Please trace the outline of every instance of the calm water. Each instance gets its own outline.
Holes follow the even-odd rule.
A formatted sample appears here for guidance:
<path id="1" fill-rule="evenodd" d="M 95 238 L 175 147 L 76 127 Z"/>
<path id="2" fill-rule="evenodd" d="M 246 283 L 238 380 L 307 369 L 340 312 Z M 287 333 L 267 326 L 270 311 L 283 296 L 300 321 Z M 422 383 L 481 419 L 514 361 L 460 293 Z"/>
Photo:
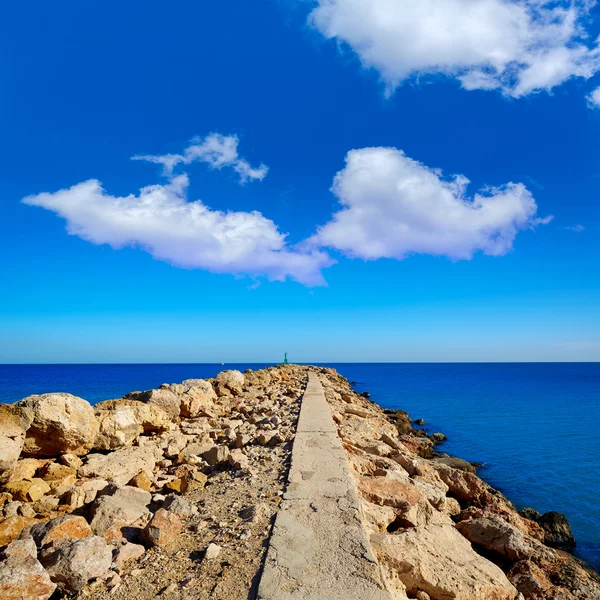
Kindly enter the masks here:
<path id="1" fill-rule="evenodd" d="M 533 506 L 542 512 L 556 510 L 567 514 L 577 538 L 579 555 L 600 569 L 600 473 L 598 467 L 600 452 L 600 364 L 354 364 L 330 364 L 350 380 L 356 381 L 358 390 L 369 390 L 373 400 L 386 407 L 406 409 L 413 418 L 423 417 L 430 431 L 442 431 L 450 438 L 443 448 L 448 453 L 486 464 L 480 473 L 489 483 L 502 490 L 518 507 Z M 0 402 L 13 402 L 29 394 L 53 391 L 68 391 L 92 402 L 119 397 L 128 391 L 154 388 L 164 382 L 175 382 L 194 377 L 211 377 L 224 368 L 259 368 L 266 365 L 235 364 L 219 365 L 168 364 L 164 365 L 0 365 Z"/>

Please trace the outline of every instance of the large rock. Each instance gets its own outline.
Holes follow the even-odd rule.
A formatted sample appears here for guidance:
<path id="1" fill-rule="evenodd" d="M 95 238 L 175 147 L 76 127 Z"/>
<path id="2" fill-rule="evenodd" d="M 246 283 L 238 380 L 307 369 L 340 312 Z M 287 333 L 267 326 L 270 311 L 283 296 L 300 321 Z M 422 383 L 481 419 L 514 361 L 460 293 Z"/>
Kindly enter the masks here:
<path id="1" fill-rule="evenodd" d="M 39 500 L 52 489 L 50 487 L 43 479 L 37 478 L 19 481 L 10 481 L 5 487 L 6 491 L 12 494 L 14 500 L 29 502 L 35 502 Z"/>
<path id="2" fill-rule="evenodd" d="M 31 423 L 26 412 L 13 405 L 0 404 L 0 484 L 5 483 L 11 475 L 13 467 L 20 455 L 24 445 L 27 429 Z"/>
<path id="3" fill-rule="evenodd" d="M 148 505 L 151 501 L 151 494 L 143 490 L 129 486 L 113 489 L 111 493 L 98 497 L 91 508 L 90 514 L 92 518 L 90 524 L 94 533 L 102 536 L 109 541 L 124 538 L 124 529 L 135 525 L 149 515 Z"/>
<path id="4" fill-rule="evenodd" d="M 181 400 L 174 392 L 168 389 L 153 389 L 141 392 L 133 392 L 125 396 L 125 399 L 136 400 L 158 406 L 168 415 L 171 420 L 174 420 L 178 418 L 180 414 L 180 410 Z"/>
<path id="5" fill-rule="evenodd" d="M 517 591 L 508 580 L 500 568 L 476 553 L 468 542 L 450 525 L 429 525 L 421 528 L 408 530 L 398 534 L 379 534 L 371 537 L 372 545 L 390 581 L 400 580 L 410 597 L 415 597 L 419 591 L 427 593 L 432 600 L 516 600 Z"/>
<path id="6" fill-rule="evenodd" d="M 5 600 L 47 600 L 52 595 L 56 588 L 49 575 L 36 558 L 37 550 L 34 542 L 29 538 L 12 542 L 4 551 L 5 560 L 0 563 L 0 599 Z"/>
<path id="7" fill-rule="evenodd" d="M 30 396 L 18 402 L 16 406 L 28 412 L 31 416 L 32 422 L 26 434 L 23 451 L 23 455 L 37 457 L 51 457 L 67 453 L 78 455 L 84 455 L 91 449 L 98 430 L 98 424 L 92 408 L 88 402 L 78 397 L 64 393 L 53 393 L 47 394 Z"/>
<path id="8" fill-rule="evenodd" d="M 216 376 L 215 381 L 217 385 L 217 391 L 218 395 L 225 395 L 227 391 L 234 395 L 241 395 L 242 393 L 245 382 L 245 377 L 240 371 L 234 370 L 226 370 L 221 372 Z"/>
<path id="9" fill-rule="evenodd" d="M 532 556 L 536 550 L 535 542 L 529 538 L 520 531 L 496 515 L 491 514 L 478 518 L 461 521 L 456 525 L 459 532 L 472 543 L 489 551 L 494 552 L 506 557 L 512 561 L 524 560 Z"/>
<path id="10" fill-rule="evenodd" d="M 135 418 L 142 428 L 144 433 L 159 432 L 168 430 L 170 426 L 171 420 L 169 416 L 161 407 L 156 404 L 150 404 L 137 400 L 126 398 L 114 400 L 107 400 L 96 405 L 96 411 L 113 411 L 125 408 L 133 410 Z"/>
<path id="11" fill-rule="evenodd" d="M 576 548 L 576 541 L 574 537 L 569 523 L 567 519 L 563 514 L 556 512 L 549 512 L 540 516 L 537 520 L 538 524 L 544 529 L 544 544 L 550 547 L 556 548 L 571 552 Z"/>
<path id="12" fill-rule="evenodd" d="M 95 414 L 99 424 L 99 430 L 94 443 L 94 448 L 98 450 L 112 450 L 124 447 L 132 443 L 139 435 L 143 433 L 143 428 L 137 417 L 134 407 L 128 406 L 118 406 L 111 410 L 100 409 L 96 408 Z"/>
<path id="13" fill-rule="evenodd" d="M 184 392 L 181 396 L 180 412 L 182 417 L 192 418 L 203 414 L 204 409 L 212 407 L 217 398 L 216 392 L 212 386 L 208 381 L 201 379 L 189 379 L 182 382 L 181 386 L 185 388 Z"/>
<path id="14" fill-rule="evenodd" d="M 112 563 L 112 553 L 111 549 L 103 538 L 98 536 L 93 536 L 72 542 L 68 541 L 56 542 L 50 547 L 49 551 L 42 554 L 40 558 L 52 581 L 57 584 L 59 589 L 66 592 L 79 592 L 90 580 L 104 576 L 108 573 Z"/>
<path id="15" fill-rule="evenodd" d="M 106 455 L 102 454 L 89 454 L 86 463 L 79 470 L 79 475 L 83 477 L 98 477 L 122 485 L 126 484 L 141 471 L 151 474 L 158 460 L 162 459 L 162 452 L 159 446 L 154 444 L 148 444 L 143 446 L 123 448 Z"/>
<path id="16" fill-rule="evenodd" d="M 144 536 L 147 542 L 154 546 L 165 546 L 170 542 L 181 532 L 183 525 L 178 515 L 161 507 L 154 515 L 144 530 Z"/>
<path id="17" fill-rule="evenodd" d="M 0 547 L 5 545 L 18 538 L 23 529 L 37 522 L 34 519 L 15 514 L 0 522 Z"/>
<path id="18" fill-rule="evenodd" d="M 30 530 L 30 534 L 39 549 L 57 540 L 72 539 L 82 539 L 93 534 L 92 530 L 85 519 L 81 516 L 69 515 L 64 515 L 39 524 L 33 525 Z"/>

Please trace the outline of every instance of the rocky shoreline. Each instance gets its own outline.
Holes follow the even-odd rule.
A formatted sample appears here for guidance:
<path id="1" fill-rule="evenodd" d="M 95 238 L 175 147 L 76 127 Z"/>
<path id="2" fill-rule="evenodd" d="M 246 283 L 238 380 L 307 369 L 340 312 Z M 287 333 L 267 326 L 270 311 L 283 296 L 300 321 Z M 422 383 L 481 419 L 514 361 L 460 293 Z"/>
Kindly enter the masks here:
<path id="1" fill-rule="evenodd" d="M 570 554 L 575 543 L 565 518 L 557 512 L 541 515 L 531 508 L 519 513 L 505 497 L 477 476 L 474 464 L 436 452 L 442 434 L 426 435 L 401 411 L 386 411 L 353 390 L 349 382 L 332 369 L 287 365 L 256 371 L 224 371 L 211 380 L 192 379 L 90 406 L 84 399 L 62 393 L 31 396 L 13 405 L 0 405 L 0 597 L 6 600 L 72 597 L 106 599 L 195 598 L 221 600 L 255 598 L 274 518 L 285 490 L 301 400 L 309 370 L 319 375 L 359 493 L 362 520 L 391 598 L 427 600 L 599 600 L 600 576 Z"/>

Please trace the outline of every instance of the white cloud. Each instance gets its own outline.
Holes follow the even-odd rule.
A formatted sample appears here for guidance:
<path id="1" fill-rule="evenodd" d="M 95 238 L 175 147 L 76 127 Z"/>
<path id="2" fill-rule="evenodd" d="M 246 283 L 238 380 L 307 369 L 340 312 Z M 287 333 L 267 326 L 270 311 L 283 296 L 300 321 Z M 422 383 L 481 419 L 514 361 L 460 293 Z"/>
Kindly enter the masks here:
<path id="1" fill-rule="evenodd" d="M 568 230 L 575 232 L 581 232 L 585 230 L 585 228 L 583 225 L 579 224 L 572 226 L 566 226 L 565 229 Z"/>
<path id="2" fill-rule="evenodd" d="M 518 231 L 548 222 L 552 217 L 536 218 L 537 208 L 534 198 L 522 183 L 509 183 L 499 188 L 487 188 L 470 200 L 465 194 L 469 181 L 463 174 L 445 179 L 439 170 L 432 169 L 408 157 L 399 149 L 378 147 L 353 150 L 347 154 L 345 168 L 335 175 L 332 191 L 339 199 L 342 209 L 310 239 L 308 246 L 336 248 L 348 256 L 372 260 L 382 258 L 402 259 L 412 253 L 446 256 L 452 259 L 469 259 L 478 251 L 495 256 L 502 255 L 510 251 Z"/>
<path id="3" fill-rule="evenodd" d="M 389 94 L 405 80 L 413 76 L 440 74 L 456 78 L 467 89 L 499 90 L 507 95 L 517 97 L 541 90 L 550 90 L 572 77 L 589 78 L 600 69 L 600 51 L 597 40 L 589 40 L 583 25 L 595 0 L 315 0 L 317 5 L 310 14 L 309 22 L 327 38 L 346 44 L 356 52 L 365 67 L 378 70 Z"/>
<path id="4" fill-rule="evenodd" d="M 284 280 L 287 276 L 307 285 L 320 285 L 324 283 L 321 270 L 334 262 L 326 254 L 318 250 L 301 251 L 289 246 L 275 224 L 258 212 L 224 212 L 212 210 L 199 200 L 191 202 L 187 200 L 188 177 L 184 174 L 173 177 L 166 185 L 153 185 L 142 188 L 139 194 L 122 197 L 112 196 L 103 190 L 99 181 L 92 179 L 53 193 L 43 193 L 24 198 L 25 204 L 46 208 L 66 219 L 68 232 L 94 244 L 108 244 L 114 248 L 133 246 L 141 247 L 154 257 L 180 267 L 205 269 L 212 272 L 265 276 L 271 280 Z"/>
<path id="5" fill-rule="evenodd" d="M 239 158 L 238 151 L 239 138 L 235 136 L 225 136 L 217 133 L 213 133 L 203 138 L 197 137 L 192 140 L 192 144 L 187 147 L 182 154 L 150 155 L 136 155 L 131 159 L 145 161 L 162 165 L 164 175 L 172 176 L 174 168 L 180 164 L 188 165 L 194 162 L 205 162 L 213 168 L 220 169 L 224 167 L 232 167 L 240 177 L 240 181 L 244 183 L 249 180 L 262 180 L 268 174 L 268 167 L 262 163 L 259 167 L 253 168 L 245 159 Z"/>
<path id="6" fill-rule="evenodd" d="M 587 97 L 588 105 L 591 108 L 597 109 L 600 108 L 600 87 L 596 87 Z"/>

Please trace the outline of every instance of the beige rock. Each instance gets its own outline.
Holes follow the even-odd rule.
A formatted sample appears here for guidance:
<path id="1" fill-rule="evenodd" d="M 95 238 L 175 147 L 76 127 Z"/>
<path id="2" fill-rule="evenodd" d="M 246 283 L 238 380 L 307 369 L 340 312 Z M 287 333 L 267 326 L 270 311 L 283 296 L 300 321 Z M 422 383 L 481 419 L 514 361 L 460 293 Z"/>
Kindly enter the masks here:
<path id="1" fill-rule="evenodd" d="M 228 461 L 231 466 L 235 469 L 244 471 L 248 469 L 250 465 L 248 456 L 240 449 L 235 449 L 230 452 L 228 457 Z"/>
<path id="2" fill-rule="evenodd" d="M 77 469 L 82 466 L 83 462 L 79 457 L 73 454 L 65 454 L 60 456 L 58 460 L 63 465 Z"/>
<path id="3" fill-rule="evenodd" d="M 27 431 L 22 455 L 37 457 L 50 457 L 68 453 L 79 455 L 86 454 L 91 448 L 98 429 L 98 425 L 92 408 L 88 402 L 78 397 L 64 393 L 53 393 L 47 394 L 30 396 L 18 402 L 16 406 L 28 412 L 32 418 L 31 424 Z"/>
<path id="4" fill-rule="evenodd" d="M 552 583 L 541 569 L 533 562 L 529 560 L 524 560 L 516 563 L 508 574 L 508 578 L 518 591 L 525 595 L 526 598 L 546 598 L 546 594 L 554 587 Z"/>
<path id="5" fill-rule="evenodd" d="M 198 512 L 197 508 L 184 498 L 175 494 L 169 494 L 165 499 L 162 506 L 164 509 L 175 514 L 182 519 L 186 519 L 192 516 Z"/>
<path id="6" fill-rule="evenodd" d="M 182 523 L 179 517 L 174 513 L 161 508 L 154 515 L 150 521 L 146 526 L 144 530 L 144 536 L 148 543 L 154 546 L 165 546 L 175 538 L 182 531 Z"/>
<path id="7" fill-rule="evenodd" d="M 195 417 L 201 414 L 204 409 L 212 407 L 217 398 L 217 396 L 212 386 L 208 381 L 201 379 L 190 379 L 182 382 L 182 386 L 186 388 L 181 398 L 181 405 L 180 412 L 183 417 Z"/>
<path id="8" fill-rule="evenodd" d="M 104 539 L 98 536 L 93 536 L 75 541 L 66 541 L 54 542 L 46 553 L 41 553 L 40 559 L 53 582 L 57 584 L 59 589 L 66 592 L 78 592 L 92 579 L 102 577 L 107 575 L 112 563 L 112 551 Z"/>
<path id="9" fill-rule="evenodd" d="M 52 489 L 50 487 L 43 479 L 37 478 L 36 478 L 19 481 L 13 481 L 6 484 L 5 489 L 12 495 L 14 500 L 29 502 L 35 502 L 39 500 Z"/>
<path id="10" fill-rule="evenodd" d="M 142 427 L 145 434 L 164 431 L 168 430 L 171 424 L 171 420 L 169 416 L 161 407 L 156 404 L 148 404 L 144 402 L 132 399 L 124 398 L 116 400 L 107 400 L 96 405 L 96 410 L 115 410 L 124 407 L 129 407 L 134 411 L 135 417 Z"/>
<path id="11" fill-rule="evenodd" d="M 141 392 L 133 392 L 124 397 L 125 399 L 142 401 L 150 405 L 155 405 L 162 409 L 168 416 L 171 420 L 175 420 L 179 417 L 181 401 L 179 397 L 172 391 L 168 389 L 154 389 Z"/>
<path id="12" fill-rule="evenodd" d="M 227 446 L 220 445 L 218 446 L 213 446 L 208 450 L 201 455 L 208 465 L 215 466 L 227 462 L 230 452 Z"/>
<path id="13" fill-rule="evenodd" d="M 241 395 L 242 393 L 245 382 L 245 377 L 240 371 L 234 370 L 225 370 L 218 374 L 215 379 L 216 383 L 219 384 L 234 395 Z M 217 388 L 217 393 L 220 391 Z M 224 395 L 223 393 L 218 395 Z"/>
<path id="14" fill-rule="evenodd" d="M 205 554 L 205 559 L 210 560 L 217 558 L 220 553 L 222 549 L 220 546 L 214 543 L 210 543 L 206 549 Z"/>
<path id="15" fill-rule="evenodd" d="M 29 415 L 26 412 L 14 405 L 0 404 L 0 484 L 5 483 L 11 475 L 13 467 L 17 461 L 23 449 L 26 435 L 26 431 L 30 423 Z"/>
<path id="16" fill-rule="evenodd" d="M 95 414 L 99 424 L 99 430 L 94 442 L 94 448 L 98 450 L 112 450 L 124 447 L 131 444 L 144 430 L 142 425 L 138 419 L 135 408 L 131 406 L 122 405 L 117 406 L 110 410 L 96 408 Z"/>
<path id="17" fill-rule="evenodd" d="M 25 536 L 20 539 L 15 540 L 8 545 L 4 550 L 4 558 L 23 558 L 30 557 L 37 558 L 37 547 L 34 540 L 31 536 Z"/>
<path id="18" fill-rule="evenodd" d="M 48 483 L 55 481 L 61 481 L 70 476 L 73 476 L 77 474 L 77 470 L 75 468 L 52 462 L 49 462 L 39 470 L 39 476 Z"/>
<path id="19" fill-rule="evenodd" d="M 87 458 L 87 462 L 79 470 L 79 475 L 83 477 L 97 477 L 112 481 L 120 485 L 125 485 L 136 475 L 141 471 L 152 473 L 157 461 L 162 458 L 162 452 L 158 445 L 150 445 L 123 448 L 106 455 L 100 454 L 90 454 Z"/>
<path id="20" fill-rule="evenodd" d="M 456 469 L 440 463 L 431 462 L 431 466 L 435 468 L 443 482 L 447 485 L 453 496 L 460 500 L 471 501 L 478 499 L 487 492 L 488 486 L 478 477 L 471 473 Z"/>
<path id="21" fill-rule="evenodd" d="M 113 563 L 113 567 L 120 571 L 121 571 L 128 562 L 140 558 L 145 552 L 145 548 L 141 545 L 128 542 L 117 548 L 114 554 Z"/>
<path id="22" fill-rule="evenodd" d="M 15 514 L 15 515 L 9 517 L 0 523 L 0 547 L 8 544 L 19 537 L 24 528 L 36 523 L 34 519 Z"/>
<path id="23" fill-rule="evenodd" d="M 518 561 L 531 557 L 539 546 L 533 541 L 498 516 L 490 515 L 479 518 L 462 521 L 456 525 L 458 531 L 471 542 L 489 550 L 505 556 L 511 560 Z"/>
<path id="24" fill-rule="evenodd" d="M 0 562 L 0 599 L 5 600 L 48 600 L 57 587 L 51 580 L 48 574 L 34 555 L 29 554 L 22 549 L 16 550 L 10 547 L 14 544 L 23 546 L 23 542 L 14 542 L 6 550 L 7 556 L 6 560 Z"/>
<path id="25" fill-rule="evenodd" d="M 371 411 L 355 405 L 349 405 L 344 407 L 344 413 L 349 414 L 364 418 L 373 417 L 379 416 L 377 414 Z"/>
<path id="26" fill-rule="evenodd" d="M 71 539 L 81 539 L 93 535 L 92 530 L 85 519 L 81 516 L 65 515 L 31 526 L 30 533 L 36 544 L 40 548 L 49 544 L 56 540 Z"/>
<path id="27" fill-rule="evenodd" d="M 470 544 L 450 525 L 430 525 L 416 529 L 412 529 L 392 535 L 388 534 L 379 534 L 371 537 L 372 545 L 390 581 L 399 579 L 409 595 L 415 595 L 420 589 L 436 600 L 516 600 L 517 591 L 497 566 L 475 553 Z"/>
<path id="28" fill-rule="evenodd" d="M 19 481 L 27 479 L 33 479 L 36 475 L 37 471 L 45 465 L 47 461 L 33 458 L 26 458 L 17 461 L 14 465 L 10 481 Z"/>

